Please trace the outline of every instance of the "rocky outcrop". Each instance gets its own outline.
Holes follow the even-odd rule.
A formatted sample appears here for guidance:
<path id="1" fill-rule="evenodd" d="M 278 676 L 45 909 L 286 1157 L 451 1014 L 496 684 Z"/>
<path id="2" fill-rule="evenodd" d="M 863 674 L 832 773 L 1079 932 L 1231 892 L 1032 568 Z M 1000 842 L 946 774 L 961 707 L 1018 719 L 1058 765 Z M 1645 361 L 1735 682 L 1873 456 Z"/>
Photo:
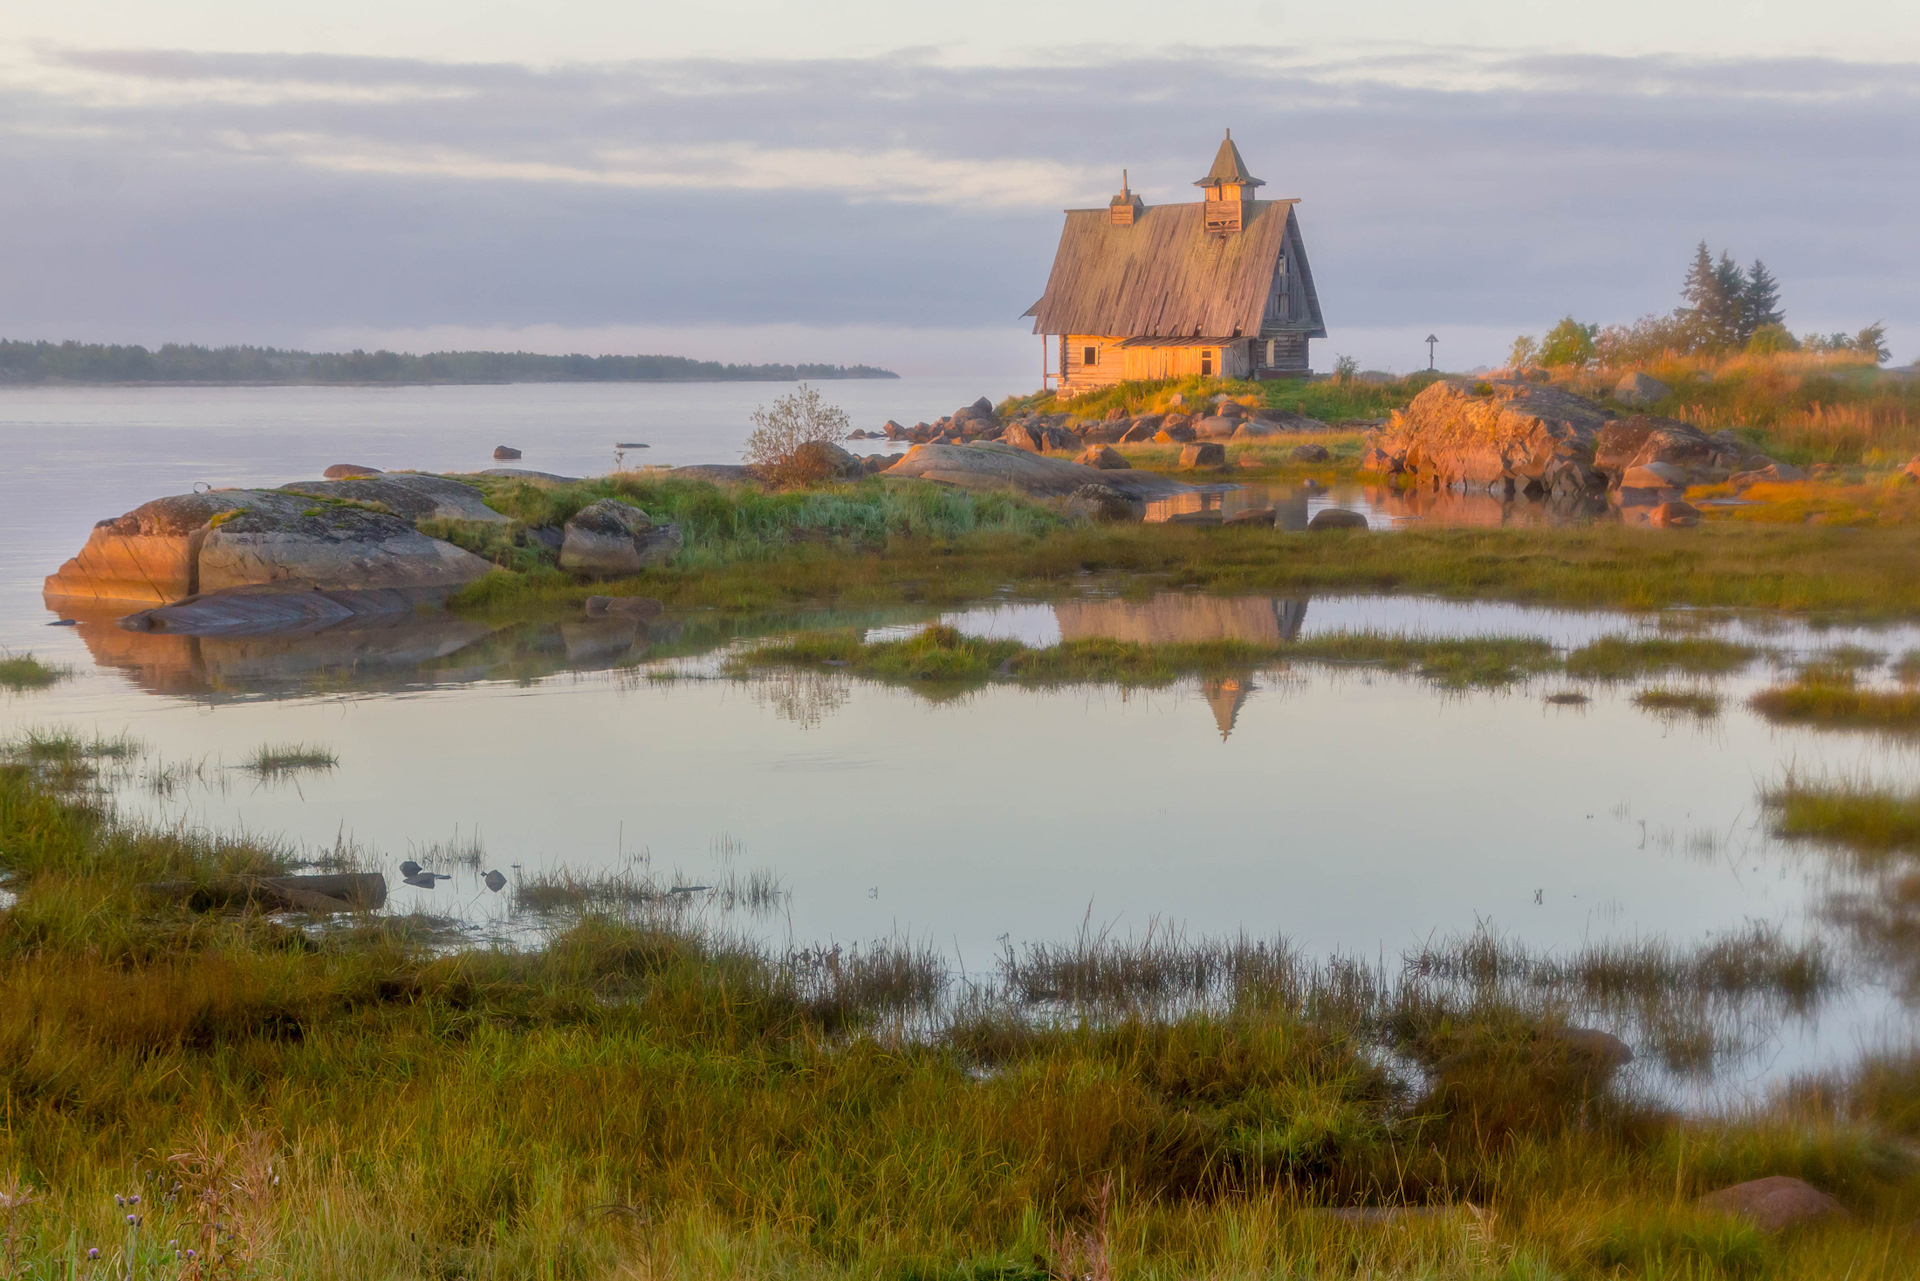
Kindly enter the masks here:
<path id="1" fill-rule="evenodd" d="M 923 479 L 978 491 L 1013 489 L 1032 496 L 1065 497 L 1083 485 L 1104 485 L 1135 501 L 1191 492 L 1193 487 L 1166 477 L 1138 470 L 1101 470 L 1060 458 L 1035 454 L 995 442 L 976 442 L 965 445 L 919 445 L 882 475 L 898 479 Z"/>
<path id="2" fill-rule="evenodd" d="M 511 461 L 520 459 L 524 456 L 520 449 L 504 445 L 500 445 L 493 450 L 492 457 L 497 461 Z"/>
<path id="3" fill-rule="evenodd" d="M 1639 415 L 1620 420 L 1600 405 L 1553 387 L 1522 383 L 1468 384 L 1449 380 L 1431 385 L 1374 437 L 1362 467 L 1378 475 L 1403 474 L 1436 487 L 1573 497 L 1620 490 L 1664 489 L 1724 481 L 1736 471 L 1773 464 L 1730 433 L 1708 434 L 1683 421 Z M 1630 477 L 1630 470 L 1656 468 Z"/>
<path id="4" fill-rule="evenodd" d="M 684 541 L 678 527 L 669 523 L 656 526 L 643 510 L 610 497 L 588 505 L 566 523 L 558 563 L 561 570 L 587 577 L 606 578 L 632 575 L 649 566 L 664 563 L 680 551 Z"/>
<path id="5" fill-rule="evenodd" d="M 866 473 L 860 457 L 831 442 L 815 440 L 802 443 L 794 452 L 794 465 L 799 475 L 828 476 L 838 479 L 855 479 Z"/>
<path id="6" fill-rule="evenodd" d="M 1528 384 L 1494 384 L 1483 394 L 1455 381 L 1441 381 L 1421 392 L 1404 411 L 1396 412 L 1375 444 L 1406 472 L 1437 485 L 1482 488 L 1549 489 L 1559 480 L 1567 462 L 1592 463 L 1594 434 L 1608 421 L 1606 411 L 1593 403 L 1556 389 Z"/>
<path id="7" fill-rule="evenodd" d="M 323 476 L 330 480 L 356 477 L 380 475 L 381 469 L 357 464 L 344 463 L 331 465 L 324 470 Z"/>
<path id="8" fill-rule="evenodd" d="M 345 501 L 315 503 L 313 495 L 279 490 L 223 490 L 159 499 L 95 526 L 83 550 L 45 581 L 47 597 L 159 606 L 198 594 L 239 587 L 339 590 L 450 590 L 483 576 L 493 568 L 485 560 L 419 532 L 403 517 Z M 432 505 L 411 485 L 381 492 L 388 498 Z M 337 481 L 333 485 L 383 485 L 396 478 Z M 476 498 L 473 490 L 456 482 L 442 481 Z"/>

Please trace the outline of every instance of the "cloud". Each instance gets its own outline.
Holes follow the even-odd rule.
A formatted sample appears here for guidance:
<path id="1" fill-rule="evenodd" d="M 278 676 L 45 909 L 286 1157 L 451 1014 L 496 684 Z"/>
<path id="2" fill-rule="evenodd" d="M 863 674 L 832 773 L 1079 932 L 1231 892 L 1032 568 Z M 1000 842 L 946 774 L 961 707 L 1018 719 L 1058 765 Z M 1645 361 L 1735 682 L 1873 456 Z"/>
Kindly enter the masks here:
<path id="1" fill-rule="evenodd" d="M 1064 59 L 1054 66 L 953 66 L 925 53 L 779 62 L 703 59 L 530 67 L 379 58 L 160 51 L 55 51 L 0 72 L 0 258 L 9 274 L 0 331 L 300 341 L 315 333 L 672 332 L 675 328 L 823 326 L 852 339 L 892 329 L 1022 331 L 1017 317 L 1042 289 L 1062 206 L 1103 203 L 1124 165 L 1149 200 L 1186 200 L 1227 123 L 1271 194 L 1296 196 L 1335 347 L 1454 326 L 1458 350 L 1568 314 L 1608 322 L 1668 308 L 1694 240 L 1765 258 L 1784 283 L 1790 324 L 1850 329 L 1878 318 L 1920 339 L 1907 224 L 1920 182 L 1906 163 L 1920 141 L 1920 67 L 1813 59 L 1692 60 L 1393 49 L 1331 57 L 1261 48 Z"/>

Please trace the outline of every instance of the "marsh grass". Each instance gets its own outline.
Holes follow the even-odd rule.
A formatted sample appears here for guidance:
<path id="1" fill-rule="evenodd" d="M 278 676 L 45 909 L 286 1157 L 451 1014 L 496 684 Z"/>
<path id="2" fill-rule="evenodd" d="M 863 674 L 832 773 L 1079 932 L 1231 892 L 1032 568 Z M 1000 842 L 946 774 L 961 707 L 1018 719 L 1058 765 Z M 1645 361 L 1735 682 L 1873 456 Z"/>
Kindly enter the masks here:
<path id="1" fill-rule="evenodd" d="M 333 751 L 320 744 L 263 744 L 242 759 L 238 768 L 263 779 L 277 779 L 291 777 L 300 773 L 329 771 L 338 767 L 339 759 Z"/>
<path id="2" fill-rule="evenodd" d="M 71 666 L 42 663 L 32 652 L 20 653 L 0 650 L 0 687 L 16 693 L 44 689 L 70 678 L 73 674 Z"/>
<path id="3" fill-rule="evenodd" d="M 1761 654 L 1758 649 L 1744 644 L 1703 636 L 1658 636 L 1642 637 L 1605 636 L 1569 652 L 1564 668 L 1571 677 L 1604 681 L 1622 681 L 1675 673 L 1694 675 L 1720 675 L 1739 671 Z"/>
<path id="4" fill-rule="evenodd" d="M 138 883 L 282 866 L 270 845 L 121 822 L 95 801 L 49 791 L 22 757 L 0 769 L 0 861 L 20 899 L 0 916 L 0 1183 L 11 1270 L 35 1278 L 121 1275 L 129 1255 L 224 1224 L 238 1276 L 581 1280 L 609 1276 L 858 1278 L 1124 1276 L 1417 1276 L 1477 1281 L 1524 1277 L 1889 1278 L 1911 1274 L 1892 1232 L 1920 1211 L 1920 1178 L 1888 1139 L 1912 1131 L 1916 1083 L 1901 1059 L 1825 1082 L 1822 1099 L 1684 1119 L 1645 1102 L 1574 1055 L 1564 1029 L 1583 1001 L 1668 1011 L 1679 1025 L 1706 1008 L 1688 990 L 1778 1005 L 1825 978 L 1788 940 L 1735 934 L 1712 948 L 1537 954 L 1494 936 L 1438 942 L 1399 963 L 1304 959 L 1280 941 L 1119 940 L 1093 929 L 1068 949 L 1016 952 L 1008 978 L 956 985 L 933 949 L 912 941 L 774 955 L 683 916 L 582 912 L 529 951 L 448 946 L 404 921 L 370 920 L 313 937 L 256 916 L 226 917 L 138 901 Z M 1854 1220 L 1772 1239 L 1690 1209 L 1691 1197 L 1726 1183 L 1779 1172 L 1809 1178 L 1847 1202 Z M 1379 1227 L 1330 1219 L 1319 1206 L 1461 1205 L 1487 1209 Z M 113 1196 L 152 1188 L 158 1174 L 137 1239 Z"/>
<path id="5" fill-rule="evenodd" d="M 486 858 L 485 848 L 477 827 L 462 837 L 457 826 L 452 835 L 444 840 L 409 845 L 410 856 L 425 867 L 435 869 L 446 866 L 457 866 L 479 871 Z"/>
<path id="6" fill-rule="evenodd" d="M 1772 814 L 1776 834 L 1791 838 L 1814 839 L 1834 843 L 1868 856 L 1903 851 L 1920 852 L 1920 794 L 1879 787 L 1854 779 L 1810 779 L 1789 773 L 1783 781 L 1764 790 L 1761 797 Z"/>
<path id="7" fill-rule="evenodd" d="M 1920 733 L 1920 690 L 1871 688 L 1859 685 L 1850 670 L 1814 664 L 1804 669 L 1797 680 L 1761 691 L 1750 698 L 1749 705 L 1767 719 L 1778 724 L 1804 725 L 1818 728 L 1868 730 L 1900 735 Z"/>
<path id="8" fill-rule="evenodd" d="M 1388 534 L 1340 539 L 1256 529 L 1074 524 L 1055 527 L 1043 537 L 1006 528 L 890 536 L 884 546 L 794 541 L 764 545 L 755 559 L 663 567 L 622 583 L 586 585 L 556 572 L 491 575 L 454 598 L 456 609 L 500 619 L 577 611 L 588 594 L 635 592 L 660 598 L 679 612 L 711 608 L 737 614 L 800 606 L 860 607 L 894 603 L 957 604 L 1009 591 L 1028 596 L 1050 596 L 1095 576 L 1118 590 L 1196 589 L 1224 595 L 1329 590 L 1385 591 L 1642 610 L 1684 606 L 1817 612 L 1863 620 L 1909 617 L 1920 612 L 1920 576 L 1910 571 L 1920 553 L 1920 525 L 1844 531 L 1816 526 L 1734 528 L 1703 524 L 1681 541 L 1619 526 L 1523 529 L 1407 528 Z"/>
<path id="9" fill-rule="evenodd" d="M 1672 716 L 1683 715 L 1702 720 L 1714 718 L 1720 714 L 1724 701 L 1721 696 L 1710 691 L 1691 689 L 1679 689 L 1658 686 L 1640 690 L 1633 699 L 1636 706 L 1656 714 Z"/>

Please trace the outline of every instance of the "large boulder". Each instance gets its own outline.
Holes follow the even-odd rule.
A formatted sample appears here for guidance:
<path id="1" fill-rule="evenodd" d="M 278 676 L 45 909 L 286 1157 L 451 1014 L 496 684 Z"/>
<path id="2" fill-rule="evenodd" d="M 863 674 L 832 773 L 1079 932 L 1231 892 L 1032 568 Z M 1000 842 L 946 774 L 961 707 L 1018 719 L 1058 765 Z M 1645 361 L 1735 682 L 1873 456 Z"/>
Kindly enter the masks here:
<path id="1" fill-rule="evenodd" d="M 1339 530 L 1365 530 L 1370 528 L 1370 523 L 1364 513 L 1338 508 L 1326 508 L 1314 515 L 1306 527 L 1311 531 L 1320 532 Z"/>
<path id="2" fill-rule="evenodd" d="M 1131 500 L 1146 500 L 1194 491 L 1190 485 L 1149 472 L 1137 470 L 1102 470 L 1058 457 L 1047 457 L 995 442 L 973 442 L 963 446 L 933 444 L 917 446 L 883 475 L 892 478 L 929 480 L 975 491 L 1016 490 L 1033 496 L 1065 497 L 1084 484 L 1111 487 Z"/>
<path id="3" fill-rule="evenodd" d="M 1142 513 L 1143 505 L 1137 504 L 1112 487 L 1100 484 L 1087 484 L 1074 489 L 1064 501 L 1063 506 L 1068 513 L 1096 521 L 1117 522 L 1136 520 Z"/>
<path id="4" fill-rule="evenodd" d="M 1131 465 L 1126 458 L 1110 447 L 1103 445 L 1094 445 L 1089 447 L 1076 457 L 1075 462 L 1102 470 L 1121 470 L 1130 469 Z"/>
<path id="5" fill-rule="evenodd" d="M 1242 420 L 1239 416 L 1229 415 L 1218 415 L 1201 419 L 1193 424 L 1193 430 L 1197 438 L 1203 440 L 1231 440 L 1242 424 Z"/>
<path id="6" fill-rule="evenodd" d="M 1690 474 L 1686 468 L 1673 464 L 1657 462 L 1629 466 L 1621 476 L 1621 486 L 1629 488 L 1686 488 Z"/>
<path id="7" fill-rule="evenodd" d="M 198 548 L 198 592 L 207 593 L 239 588 L 316 589 L 326 591 L 409 590 L 451 590 L 491 573 L 491 563 L 452 544 L 425 535 L 401 517 L 356 506 L 328 504 L 291 513 L 262 502 L 210 525 Z"/>
<path id="8" fill-rule="evenodd" d="M 1315 464 L 1331 462 L 1332 455 L 1326 447 L 1316 444 L 1304 444 L 1295 447 L 1288 452 L 1288 457 L 1292 462 Z"/>
<path id="9" fill-rule="evenodd" d="M 1402 411 L 1395 412 L 1376 445 L 1383 452 L 1400 459 L 1403 469 L 1421 479 L 1449 486 L 1482 487 L 1544 483 L 1549 472 L 1568 459 L 1591 464 L 1596 433 L 1609 421 L 1607 411 L 1595 403 L 1555 388 L 1517 383 L 1482 384 L 1484 392 L 1458 381 L 1444 380 L 1427 387 Z"/>
<path id="10" fill-rule="evenodd" d="M 835 443 L 821 440 L 811 440 L 802 443 L 794 450 L 793 463 L 798 474 L 846 479 L 857 478 L 865 473 L 860 458 Z"/>
<path id="11" fill-rule="evenodd" d="M 1624 376 L 1615 387 L 1612 397 L 1618 402 L 1636 408 L 1644 408 L 1672 395 L 1672 388 L 1644 373 L 1634 372 Z"/>
<path id="12" fill-rule="evenodd" d="M 601 578 L 628 576 L 652 565 L 663 563 L 679 552 L 683 541 L 679 528 L 670 524 L 655 526 L 644 511 L 616 499 L 602 499 L 580 510 L 565 526 L 559 561 L 560 569 L 586 577 Z"/>
<path id="13" fill-rule="evenodd" d="M 1012 448 L 1032 453 L 1044 452 L 1045 440 L 1041 432 L 1025 423 L 1014 423 L 1008 425 L 1000 438 L 1002 443 Z"/>
<path id="14" fill-rule="evenodd" d="M 1594 467 L 1616 485 L 1631 485 L 1626 476 L 1631 469 L 1656 464 L 1676 469 L 1685 474 L 1684 484 L 1715 483 L 1738 471 L 1764 468 L 1773 462 L 1737 438 L 1727 434 L 1709 435 L 1691 424 L 1672 419 L 1636 415 L 1606 424 L 1595 436 Z"/>
<path id="15" fill-rule="evenodd" d="M 46 596 L 160 606 L 202 593 L 253 586 L 323 590 L 452 589 L 490 573 L 490 563 L 455 546 L 421 534 L 404 517 L 347 502 L 316 502 L 312 496 L 288 491 L 234 489 L 162 498 L 95 526 L 83 550 L 45 581 Z"/>
<path id="16" fill-rule="evenodd" d="M 1749 1219 L 1763 1231 L 1774 1232 L 1808 1223 L 1848 1217 L 1846 1210 L 1838 1201 L 1802 1180 L 1791 1176 L 1771 1176 L 1726 1187 L 1700 1197 L 1697 1203 L 1702 1209 Z"/>
<path id="17" fill-rule="evenodd" d="M 1169 421 L 1150 438 L 1154 443 L 1177 443 L 1184 444 L 1192 442 L 1196 439 L 1196 432 L 1194 427 L 1185 422 Z"/>
<path id="18" fill-rule="evenodd" d="M 1216 441 L 1205 441 L 1185 445 L 1180 453 L 1179 464 L 1182 468 L 1224 468 L 1227 462 L 1225 447 Z"/>

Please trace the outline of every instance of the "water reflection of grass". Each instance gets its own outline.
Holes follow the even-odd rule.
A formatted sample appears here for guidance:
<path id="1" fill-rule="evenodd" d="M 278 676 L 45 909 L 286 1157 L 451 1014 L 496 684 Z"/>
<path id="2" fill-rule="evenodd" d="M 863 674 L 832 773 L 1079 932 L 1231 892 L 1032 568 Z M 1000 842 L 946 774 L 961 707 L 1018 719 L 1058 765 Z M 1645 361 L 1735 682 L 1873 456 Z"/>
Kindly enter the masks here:
<path id="1" fill-rule="evenodd" d="M 1411 670 L 1434 683 L 1453 688 L 1505 686 L 1555 665 L 1554 647 L 1540 639 L 1512 637 L 1429 638 L 1366 632 L 1329 634 L 1275 645 L 1232 640 L 1150 644 L 1108 639 L 1072 640 L 1037 649 L 1014 640 L 972 637 L 949 625 L 933 625 L 906 638 L 867 642 L 853 632 L 807 633 L 748 649 L 730 660 L 728 669 L 738 675 L 769 667 L 830 665 L 861 676 L 952 688 L 971 687 L 999 676 L 1035 685 L 1116 684 L 1123 686 L 1161 686 L 1187 675 L 1235 672 L 1281 660 L 1375 666 L 1397 671 Z"/>
<path id="2" fill-rule="evenodd" d="M 956 983 L 924 946 L 763 951 L 668 914 L 583 911 L 537 949 L 449 948 L 414 922 L 373 920 L 317 939 L 264 918 L 135 905 L 137 884 L 272 866 L 272 851 L 183 829 L 149 830 L 50 789 L 41 769 L 78 751 L 0 768 L 0 863 L 19 899 L 0 913 L 0 1076 L 8 1101 L 0 1148 L 8 1267 L 32 1276 L 79 1275 L 96 1241 L 103 1275 L 130 1236 L 113 1191 L 146 1186 L 158 1153 L 182 1194 L 148 1198 L 139 1242 L 194 1238 L 209 1204 L 220 1206 L 223 1245 L 279 1276 L 769 1275 L 858 1279 L 1079 1274 L 1088 1257 L 1115 1275 L 1567 1276 L 1895 1277 L 1908 1267 L 1891 1234 L 1920 1205 L 1920 1176 L 1890 1141 L 1913 1130 L 1920 1084 L 1895 1056 L 1807 1088 L 1786 1104 L 1683 1119 L 1634 1095 L 1569 1023 L 1585 1000 L 1685 1004 L 1675 984 L 1747 1001 L 1789 1003 L 1820 977 L 1787 941 L 1739 936 L 1719 951 L 1543 956 L 1488 938 L 1426 948 L 1400 965 L 1306 960 L 1282 945 L 1136 945 L 1096 937 L 1045 958 L 1014 956 L 1038 981 Z M 1697 1192 L 1767 1174 L 1801 1174 L 1843 1198 L 1855 1220 L 1772 1239 L 1690 1208 Z M 1495 1210 L 1381 1228 L 1331 1219 L 1318 1206 L 1472 1203 Z M 1047 993 L 1087 984 L 1098 1003 L 1067 1009 Z M 1203 999 L 1152 1004 L 1130 994 L 1205 990 Z"/>

